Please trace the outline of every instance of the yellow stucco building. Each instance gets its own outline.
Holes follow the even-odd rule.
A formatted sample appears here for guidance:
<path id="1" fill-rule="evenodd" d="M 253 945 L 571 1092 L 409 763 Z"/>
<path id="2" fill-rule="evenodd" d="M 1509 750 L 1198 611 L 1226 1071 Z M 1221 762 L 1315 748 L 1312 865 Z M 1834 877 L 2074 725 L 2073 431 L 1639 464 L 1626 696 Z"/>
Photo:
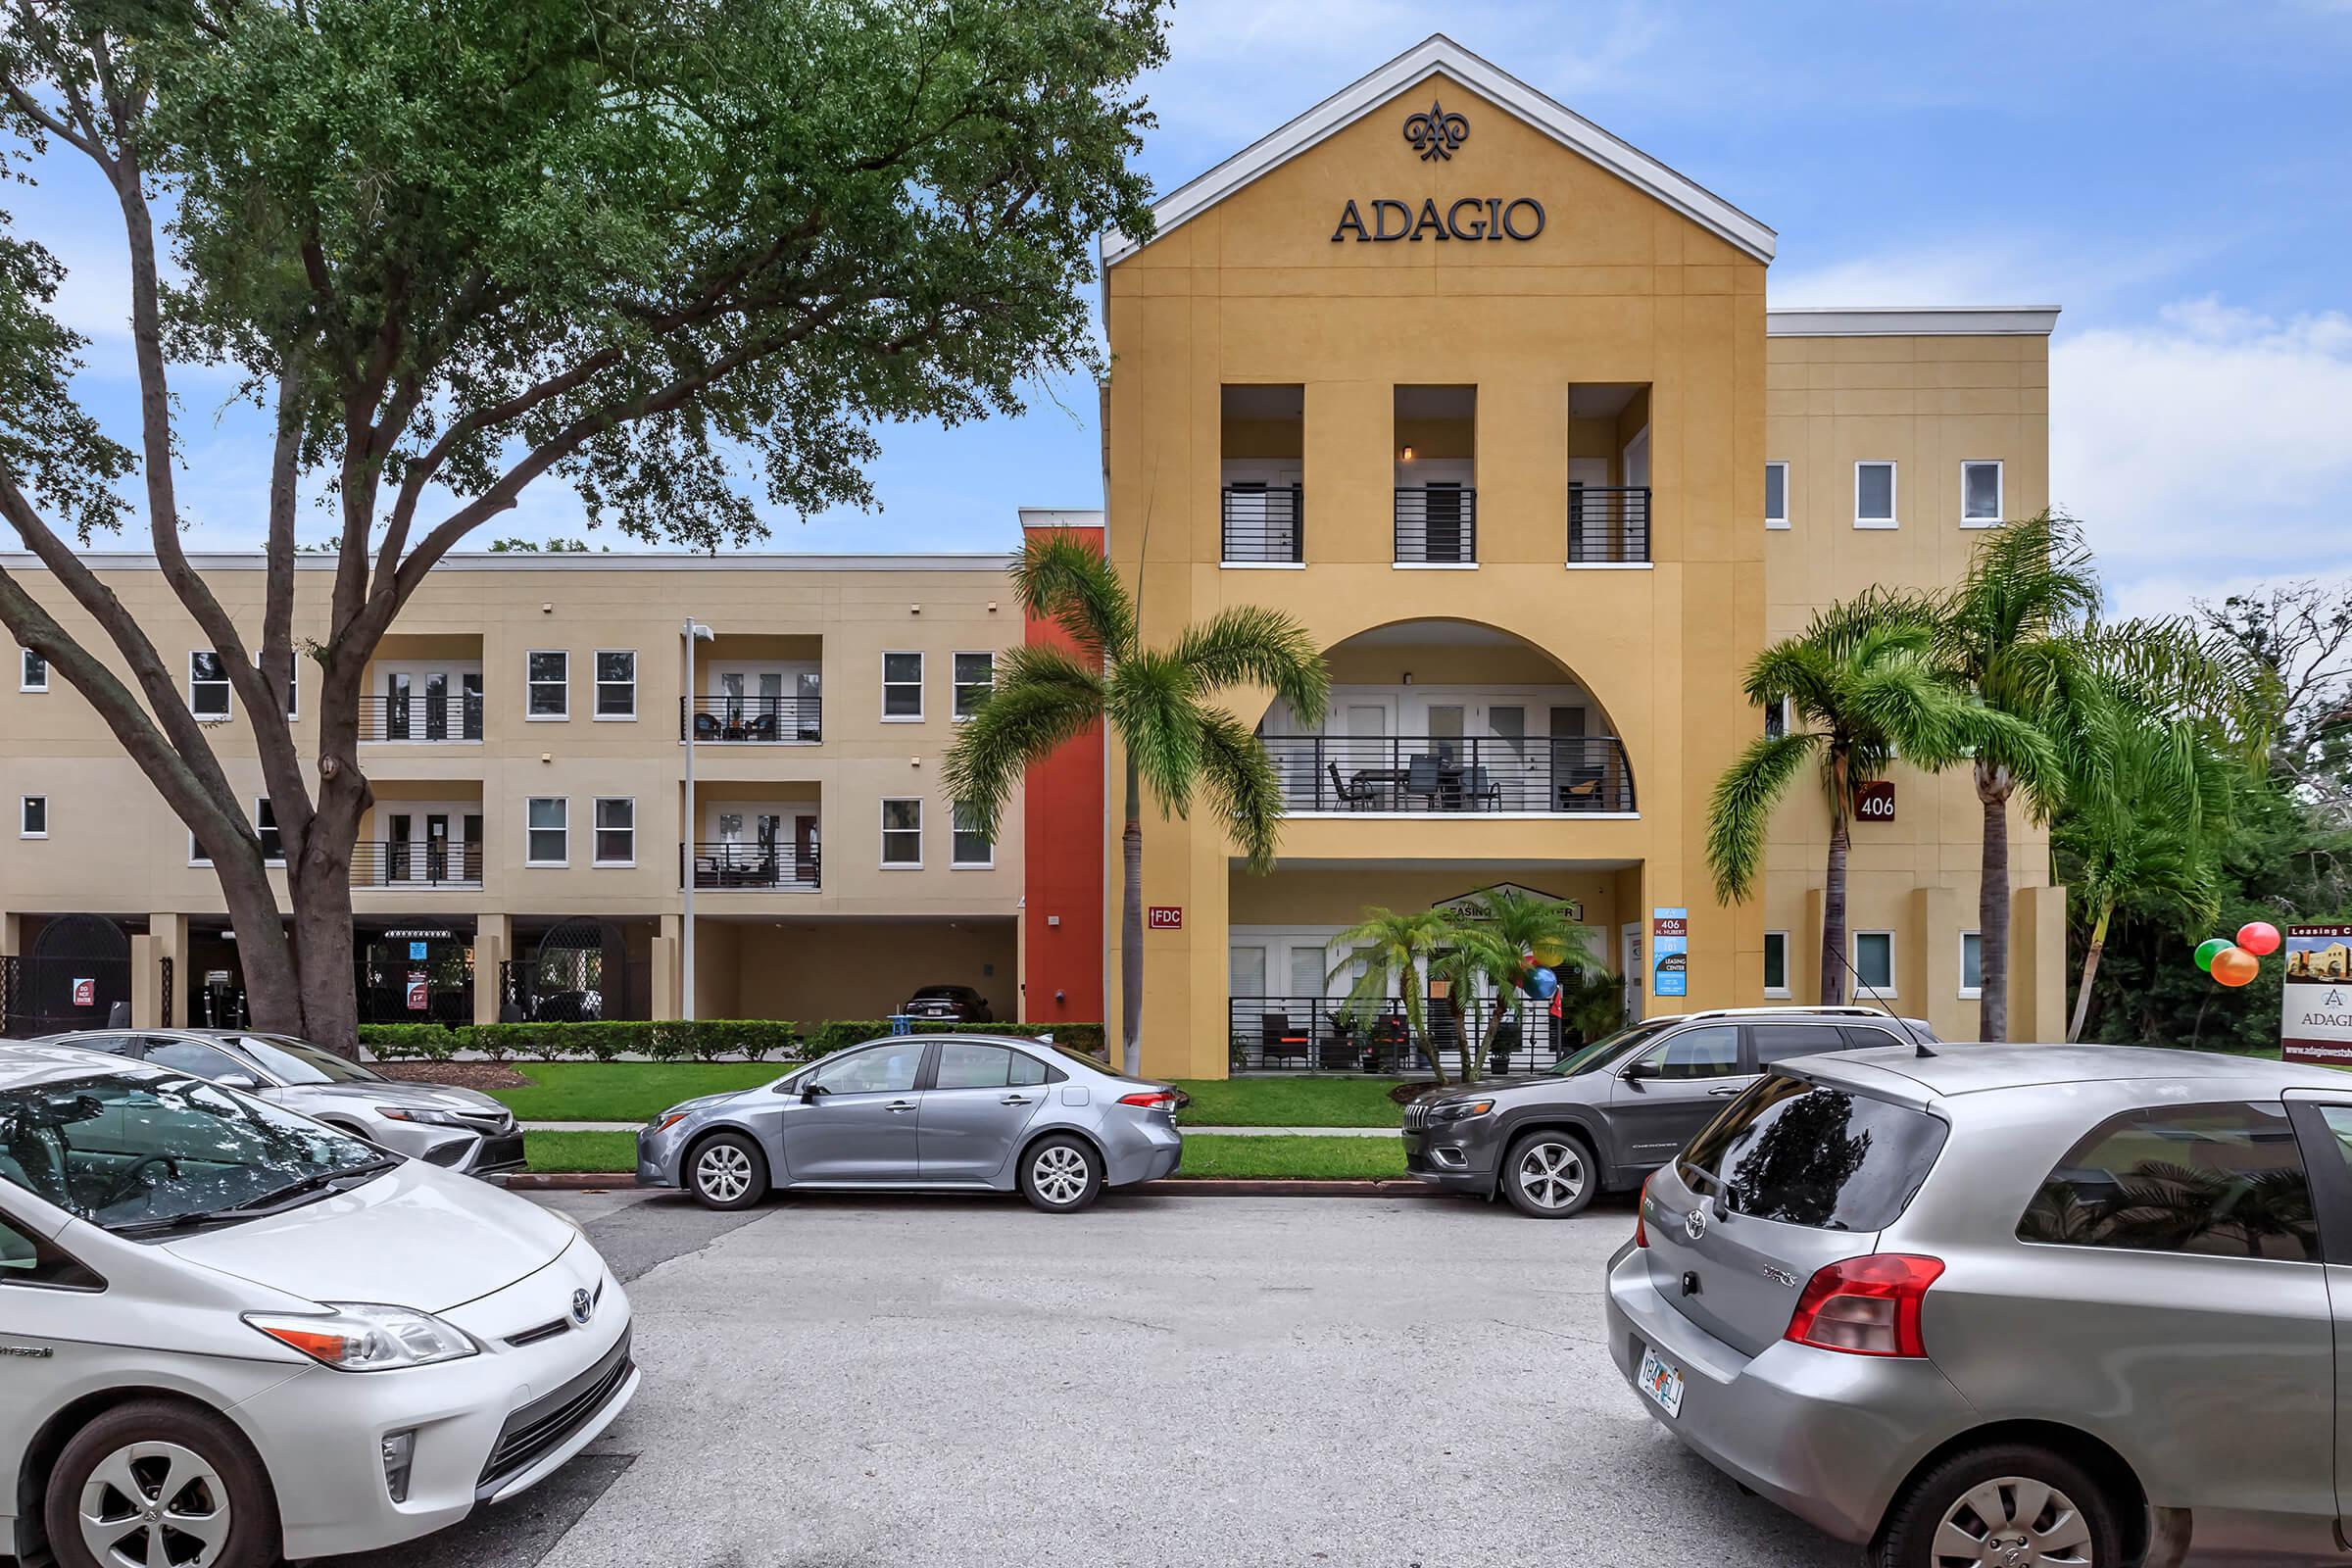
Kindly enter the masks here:
<path id="1" fill-rule="evenodd" d="M 1960 573 L 1978 530 L 2038 512 L 2047 500 L 2047 309 L 1773 311 L 1767 283 L 1776 237 L 1763 223 L 1444 37 L 1433 37 L 1167 196 L 1149 243 L 1106 235 L 1105 543 L 1139 592 L 1148 641 L 1231 604 L 1259 603 L 1295 613 L 1329 655 L 1331 712 L 1313 727 L 1258 698 L 1237 706 L 1267 739 L 1293 810 L 1273 873 L 1248 875 L 1213 823 L 1147 819 L 1146 901 L 1161 913 L 1144 936 L 1148 1069 L 1210 1077 L 1239 1066 L 1353 1066 L 1359 1044 L 1330 1023 L 1332 937 L 1373 906 L 1415 908 L 1504 883 L 1573 900 L 1640 1012 L 1816 996 L 1827 807 L 1803 789 L 1782 810 L 1760 895 L 1740 907 L 1715 904 L 1702 851 L 1711 784 L 1767 720 L 1740 693 L 1744 663 L 1822 606 L 1873 583 L 1941 586 Z M 1951 1038 L 1972 1036 L 1981 814 L 1968 780 L 1896 766 L 1890 803 L 1853 833 L 1849 959 L 1879 995 Z M 2013 1033 L 2055 1039 L 2062 1025 L 2062 896 L 2049 883 L 2045 835 L 2021 817 L 2011 824 L 2016 894 Z M 1116 812 L 1105 823 L 1108 1013 L 1117 1017 Z M 1664 959 L 1654 945 L 1666 911 L 1687 911 L 1687 956 Z"/>

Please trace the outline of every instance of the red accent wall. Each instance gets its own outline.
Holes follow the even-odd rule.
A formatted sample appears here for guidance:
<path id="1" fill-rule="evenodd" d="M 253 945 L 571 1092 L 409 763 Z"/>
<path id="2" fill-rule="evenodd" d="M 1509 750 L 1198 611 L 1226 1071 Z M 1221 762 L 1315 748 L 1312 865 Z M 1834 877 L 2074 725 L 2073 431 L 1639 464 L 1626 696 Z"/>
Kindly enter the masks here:
<path id="1" fill-rule="evenodd" d="M 1021 1019 L 1028 1021 L 1102 1022 L 1103 1016 L 1105 828 L 1104 821 L 1104 740 L 1099 723 L 1027 771 L 1024 792 L 1024 987 Z M 1053 622 L 1030 616 L 1024 627 L 1024 642 L 1071 648 L 1070 639 Z M 1102 530 L 1056 524 L 1024 529 L 1028 534 L 1068 533 L 1102 552 Z"/>

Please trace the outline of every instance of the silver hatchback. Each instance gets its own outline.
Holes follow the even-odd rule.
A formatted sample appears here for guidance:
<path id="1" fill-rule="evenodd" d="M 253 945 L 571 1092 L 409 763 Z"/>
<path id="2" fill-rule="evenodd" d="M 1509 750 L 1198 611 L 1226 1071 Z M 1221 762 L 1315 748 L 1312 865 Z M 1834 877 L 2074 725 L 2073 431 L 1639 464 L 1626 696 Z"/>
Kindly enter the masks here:
<path id="1" fill-rule="evenodd" d="M 2120 1047 L 1940 1046 L 1849 1052 L 1784 1062 L 1726 1110 L 1644 1187 L 1635 1236 L 1611 1260 L 1607 1300 L 1609 1350 L 1655 1419 L 1734 1478 L 1892 1568 L 2161 1565 L 2196 1552 L 2336 1561 L 2352 1518 L 2352 1076 L 2228 1055 Z"/>

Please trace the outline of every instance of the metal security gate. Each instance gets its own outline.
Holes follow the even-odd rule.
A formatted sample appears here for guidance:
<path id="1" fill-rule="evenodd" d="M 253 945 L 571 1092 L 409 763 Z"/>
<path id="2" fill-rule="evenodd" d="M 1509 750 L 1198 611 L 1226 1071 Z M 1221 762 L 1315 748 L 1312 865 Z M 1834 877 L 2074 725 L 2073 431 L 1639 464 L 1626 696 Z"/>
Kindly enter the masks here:
<path id="1" fill-rule="evenodd" d="M 524 1020 L 552 1022 L 592 1021 L 643 1016 L 632 989 L 624 930 L 615 922 L 581 916 L 565 920 L 545 933 L 531 958 L 514 962 L 507 977 L 508 995 L 502 1000 Z"/>
<path id="2" fill-rule="evenodd" d="M 129 1023 L 131 978 L 128 937 L 117 921 L 87 913 L 53 918 L 41 927 L 29 953 L 9 960 L 0 975 L 0 1010 L 6 1035 L 19 1038 Z"/>

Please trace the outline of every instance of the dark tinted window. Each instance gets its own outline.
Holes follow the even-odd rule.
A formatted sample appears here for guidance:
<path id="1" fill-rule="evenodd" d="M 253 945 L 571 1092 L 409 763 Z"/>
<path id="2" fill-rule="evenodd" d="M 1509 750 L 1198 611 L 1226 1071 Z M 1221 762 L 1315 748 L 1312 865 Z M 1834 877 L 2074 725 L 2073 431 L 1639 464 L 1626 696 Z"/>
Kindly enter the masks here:
<path id="1" fill-rule="evenodd" d="M 1687 1030 L 1668 1039 L 1647 1054 L 1643 1061 L 1663 1080 L 1684 1080 L 1737 1076 L 1740 1072 L 1738 1027 L 1730 1025 L 1711 1025 Z"/>
<path id="2" fill-rule="evenodd" d="M 1726 1200 L 1736 1212 L 1788 1223 L 1834 1230 L 1874 1231 L 1892 1223 L 1921 1185 L 1942 1148 L 1948 1129 L 1942 1121 L 1919 1111 L 1845 1090 L 1774 1075 L 1753 1086 L 1692 1142 L 1682 1162 L 1728 1183 Z"/>
<path id="3" fill-rule="evenodd" d="M 934 1087 L 942 1090 L 1006 1087 L 1013 1054 L 1003 1047 L 983 1045 L 944 1044 L 941 1049 Z"/>
<path id="4" fill-rule="evenodd" d="M 1758 1067 L 1769 1067 L 1772 1063 L 1792 1057 L 1846 1049 L 1848 1043 L 1837 1025 L 1828 1024 L 1777 1023 L 1749 1025 L 1750 1035 L 1756 1049 Z"/>
<path id="5" fill-rule="evenodd" d="M 2110 1118 L 2082 1140 L 2051 1171 L 2021 1218 L 2017 1234 L 2024 1241 L 2214 1255 L 2317 1261 L 2321 1255 L 2307 1173 L 2284 1107 L 2278 1103 L 2230 1102 L 2143 1108 Z"/>
<path id="6" fill-rule="evenodd" d="M 1847 1025 L 1841 1026 L 1849 1049 L 1880 1048 L 1906 1043 L 1895 1034 L 1880 1027 Z M 1910 1041 L 1915 1047 L 1919 1041 Z"/>
<path id="7" fill-rule="evenodd" d="M 250 1069 L 226 1054 L 208 1045 L 165 1037 L 148 1037 L 144 1057 L 148 1064 L 168 1068 L 210 1080 L 240 1074 L 250 1079 L 255 1076 Z"/>

